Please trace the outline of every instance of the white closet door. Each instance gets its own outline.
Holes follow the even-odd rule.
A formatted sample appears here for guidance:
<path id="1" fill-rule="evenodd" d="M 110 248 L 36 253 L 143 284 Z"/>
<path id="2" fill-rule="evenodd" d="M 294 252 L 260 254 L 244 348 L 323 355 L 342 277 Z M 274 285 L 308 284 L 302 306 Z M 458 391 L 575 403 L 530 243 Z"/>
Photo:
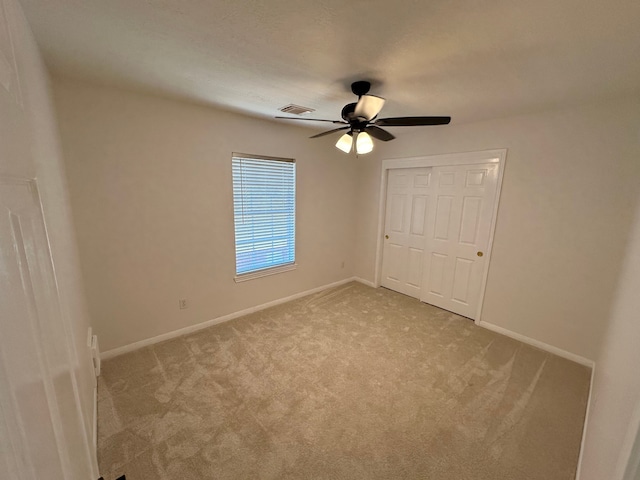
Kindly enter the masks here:
<path id="1" fill-rule="evenodd" d="M 420 298 L 423 275 L 424 257 L 424 250 L 426 242 L 426 223 L 431 192 L 431 168 L 390 169 L 388 177 L 386 205 L 385 233 L 382 272 L 382 286 L 416 298 Z"/>
<path id="2" fill-rule="evenodd" d="M 0 319 L 0 477 L 24 480 L 50 478 L 70 480 L 93 479 L 90 456 L 90 444 L 83 425 L 75 373 L 78 366 L 74 364 L 69 330 L 60 310 L 57 285 L 35 181 L 0 178 L 0 304 L 3 310 Z"/>
<path id="3" fill-rule="evenodd" d="M 432 207 L 428 213 L 427 229 L 428 233 L 425 248 L 425 266 L 423 284 L 420 299 L 425 302 L 470 318 L 475 318 L 481 294 L 482 282 L 495 202 L 498 176 L 498 164 L 481 164 L 444 167 L 434 167 L 432 173 Z"/>

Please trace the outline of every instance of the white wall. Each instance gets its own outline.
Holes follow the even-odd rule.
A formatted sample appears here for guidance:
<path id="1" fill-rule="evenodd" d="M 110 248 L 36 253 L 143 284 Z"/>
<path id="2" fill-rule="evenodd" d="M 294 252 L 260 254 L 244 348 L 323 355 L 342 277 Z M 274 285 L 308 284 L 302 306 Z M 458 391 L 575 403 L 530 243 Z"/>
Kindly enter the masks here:
<path id="1" fill-rule="evenodd" d="M 103 350 L 113 349 L 353 276 L 355 235 L 355 160 L 343 155 L 330 145 L 334 139 L 307 139 L 314 132 L 296 126 L 282 125 L 202 106 L 60 79 L 54 80 L 54 90 L 60 125 L 90 310 Z M 231 152 L 293 158 L 297 160 L 297 270 L 236 284 L 233 280 L 235 269 L 231 177 Z M 188 299 L 188 309 L 178 310 L 179 298 Z"/>
<path id="2" fill-rule="evenodd" d="M 635 227 L 629 240 L 622 273 L 617 283 L 618 288 L 602 350 L 597 360 L 582 461 L 580 468 L 580 480 L 622 480 L 632 444 L 640 427 L 640 376 L 638 370 L 640 360 L 640 203 L 635 216 Z"/>
<path id="3" fill-rule="evenodd" d="M 373 282 L 381 159 L 499 148 L 509 149 L 482 320 L 590 359 L 595 359 L 604 334 L 637 194 L 640 106 L 638 98 L 469 124 L 430 128 L 395 129 L 399 139 L 388 143 L 377 142 L 375 154 L 355 160 L 333 149 L 331 139 L 308 140 L 309 131 L 200 106 L 58 78 L 55 90 L 91 313 L 105 351 L 356 275 Z M 230 169 L 230 154 L 234 151 L 296 158 L 298 162 L 298 270 L 240 284 L 233 283 L 234 272 Z M 177 299 L 188 298 L 189 309 L 179 311 Z"/>
<path id="4" fill-rule="evenodd" d="M 394 130 L 399 140 L 385 144 L 377 141 L 375 154 L 355 160 L 334 151 L 331 139 L 307 140 L 308 131 L 200 106 L 57 78 L 55 92 L 91 312 L 105 349 L 115 348 L 352 276 L 373 281 L 381 159 L 499 148 L 509 149 L 483 315 L 483 320 L 590 359 L 599 359 L 584 460 L 582 479 L 613 478 L 637 429 L 640 388 L 632 370 L 639 360 L 634 340 L 638 339 L 639 240 L 638 225 L 624 257 L 639 191 L 640 165 L 640 102 L 638 98 L 449 127 Z M 298 270 L 240 284 L 233 283 L 233 222 L 231 206 L 230 155 L 234 151 L 298 159 Z M 180 312 L 177 298 L 188 298 L 189 308 Z"/>
<path id="5" fill-rule="evenodd" d="M 640 122 L 640 102 L 638 98 L 629 98 L 610 103 L 538 113 L 471 124 L 446 126 L 392 130 L 399 138 L 386 144 L 376 143 L 375 157 L 362 157 L 359 161 L 358 224 L 355 274 L 369 280 L 374 280 L 376 236 L 381 159 L 500 148 L 508 148 L 506 167 L 482 320 L 593 360 L 601 344 L 629 229 L 640 176 L 638 129 Z"/>
<path id="6" fill-rule="evenodd" d="M 2 66 L 2 80 L 16 66 L 15 75 L 8 84 L 8 90 L 0 86 L 0 175 L 29 179 L 36 178 L 40 194 L 56 276 L 63 316 L 70 330 L 72 345 L 75 349 L 70 358 L 72 371 L 77 381 L 86 438 L 91 439 L 93 427 L 93 412 L 95 379 L 87 338 L 89 319 L 85 301 L 77 248 L 57 130 L 50 92 L 49 78 L 30 30 L 17 1 L 13 0 L 0 0 L 0 52 L 7 63 Z M 77 449 L 74 453 L 78 462 L 84 459 L 84 450 Z M 94 473 L 98 471 L 95 456 L 89 460 Z M 65 333 L 63 326 L 59 324 L 61 338 Z M 24 352 L 24 355 L 34 356 L 37 352 Z M 49 342 L 57 342 L 52 337 Z"/>

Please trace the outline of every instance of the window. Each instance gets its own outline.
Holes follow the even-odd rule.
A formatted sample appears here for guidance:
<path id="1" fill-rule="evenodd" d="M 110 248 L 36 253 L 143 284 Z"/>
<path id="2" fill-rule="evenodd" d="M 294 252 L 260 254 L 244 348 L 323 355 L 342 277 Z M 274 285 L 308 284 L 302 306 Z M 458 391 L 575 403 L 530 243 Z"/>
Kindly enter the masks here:
<path id="1" fill-rule="evenodd" d="M 253 156 L 233 153 L 232 164 L 236 259 L 236 281 L 248 279 L 279 272 L 295 268 L 295 160 Z"/>

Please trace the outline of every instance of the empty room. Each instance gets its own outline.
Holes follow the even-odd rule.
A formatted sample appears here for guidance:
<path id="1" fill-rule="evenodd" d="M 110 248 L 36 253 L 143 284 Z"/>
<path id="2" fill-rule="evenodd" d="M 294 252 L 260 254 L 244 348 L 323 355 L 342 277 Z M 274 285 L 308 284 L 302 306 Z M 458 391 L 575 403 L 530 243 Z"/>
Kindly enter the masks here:
<path id="1" fill-rule="evenodd" d="M 640 3 L 626 0 L 400 2 L 358 1 L 0 0 L 0 477 L 12 480 L 301 479 L 640 480 L 640 469 L 640 156 Z"/>

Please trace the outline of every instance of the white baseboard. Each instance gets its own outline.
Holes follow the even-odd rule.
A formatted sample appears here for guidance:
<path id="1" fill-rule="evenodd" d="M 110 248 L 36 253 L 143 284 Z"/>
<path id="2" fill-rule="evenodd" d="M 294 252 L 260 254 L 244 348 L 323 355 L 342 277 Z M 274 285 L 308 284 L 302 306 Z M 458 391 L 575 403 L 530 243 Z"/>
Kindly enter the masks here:
<path id="1" fill-rule="evenodd" d="M 99 473 L 98 456 L 98 404 L 97 383 L 94 387 L 93 410 L 92 440 L 92 445 L 93 455 L 92 462 L 93 478 L 101 478 Z"/>
<path id="2" fill-rule="evenodd" d="M 514 339 L 546 351 L 588 367 L 593 369 L 595 365 L 594 361 L 554 346 L 542 342 L 493 324 L 481 320 L 475 323 L 477 325 L 487 329 Z"/>
<path id="3" fill-rule="evenodd" d="M 331 288 L 336 287 L 354 281 L 362 281 L 355 277 L 351 277 L 329 284 L 305 291 L 252 307 L 219 317 L 194 325 L 186 327 L 116 348 L 101 353 L 101 359 L 105 360 L 151 345 L 167 340 L 188 334 L 211 326 L 229 321 L 239 317 L 253 313 L 262 310 Z M 361 282 L 367 284 L 365 280 Z"/>
<path id="4" fill-rule="evenodd" d="M 375 289 L 375 283 L 359 277 L 350 277 L 345 279 L 285 297 L 219 317 L 194 325 L 189 326 L 103 352 L 99 356 L 104 360 L 167 340 L 181 336 L 221 323 L 262 310 L 331 288 L 345 284 L 352 281 L 356 281 Z M 591 368 L 595 365 L 593 361 L 551 345 L 511 331 L 502 327 L 480 320 L 477 325 L 549 352 Z"/>
<path id="5" fill-rule="evenodd" d="M 588 423 L 590 416 L 590 410 L 592 403 L 592 396 L 593 392 L 594 378 L 596 369 L 594 362 L 592 369 L 591 375 L 589 392 L 582 435 L 580 450 L 577 467 L 576 475 L 575 479 L 580 480 L 581 476 L 582 463 L 583 459 Z"/>
<path id="6" fill-rule="evenodd" d="M 376 285 L 372 282 L 368 280 L 364 279 L 360 277 L 353 277 L 353 281 L 354 280 L 367 286 L 374 288 L 376 288 Z"/>

